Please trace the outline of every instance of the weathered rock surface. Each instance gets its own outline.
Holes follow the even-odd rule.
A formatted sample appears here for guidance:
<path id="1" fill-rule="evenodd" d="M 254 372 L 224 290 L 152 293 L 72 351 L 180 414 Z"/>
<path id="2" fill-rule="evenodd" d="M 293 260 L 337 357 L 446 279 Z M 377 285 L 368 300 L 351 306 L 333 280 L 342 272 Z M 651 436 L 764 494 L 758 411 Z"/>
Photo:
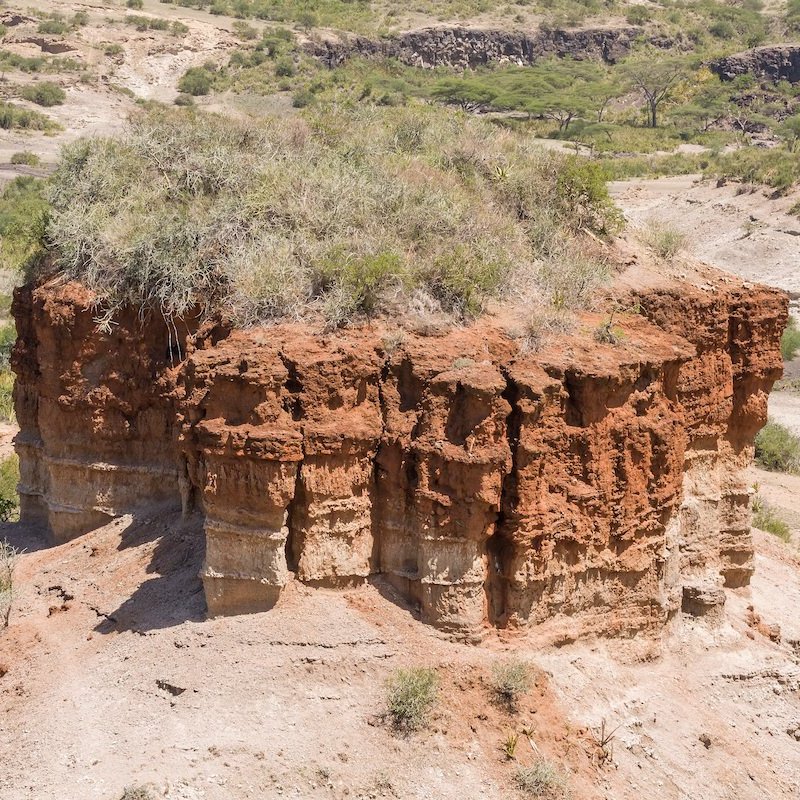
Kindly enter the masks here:
<path id="1" fill-rule="evenodd" d="M 209 324 L 197 331 L 129 313 L 106 333 L 96 329 L 87 292 L 74 284 L 19 289 L 13 307 L 21 335 L 14 354 L 24 517 L 47 524 L 57 542 L 81 534 L 112 516 L 158 500 L 201 509 L 205 518 L 204 586 L 210 614 L 269 609 L 292 578 L 316 585 L 346 585 L 379 575 L 417 605 L 424 622 L 475 639 L 488 625 L 517 627 L 558 619 L 567 636 L 658 630 L 695 598 L 690 587 L 704 586 L 704 598 L 720 587 L 746 584 L 752 571 L 749 498 L 742 471 L 751 458 L 753 437 L 766 418 L 767 393 L 781 372 L 779 340 L 787 315 L 784 295 L 709 272 L 698 287 L 664 282 L 633 291 L 642 312 L 619 318 L 625 335 L 618 344 L 599 344 L 591 333 L 602 319 L 587 314 L 578 329 L 535 354 L 522 351 L 491 317 L 432 337 L 407 333 L 399 344 L 378 324 L 324 335 L 297 324 L 239 331 Z"/>
<path id="2" fill-rule="evenodd" d="M 531 33 L 486 29 L 447 27 L 435 27 L 406 32 L 391 38 L 376 40 L 361 36 L 347 36 L 340 39 L 308 42 L 307 50 L 333 68 L 353 55 L 395 58 L 407 65 L 422 67 L 436 67 L 473 68 L 492 63 L 530 65 L 543 58 L 552 57 L 570 57 L 578 59 L 600 59 L 611 64 L 628 54 L 633 43 L 643 31 L 637 27 L 572 30 L 539 29 Z"/>
<path id="3" fill-rule="evenodd" d="M 776 82 L 784 80 L 794 83 L 800 82 L 800 44 L 784 44 L 786 45 L 763 46 L 725 57 L 712 62 L 709 67 L 724 80 L 731 80 L 740 75 L 750 74 Z"/>

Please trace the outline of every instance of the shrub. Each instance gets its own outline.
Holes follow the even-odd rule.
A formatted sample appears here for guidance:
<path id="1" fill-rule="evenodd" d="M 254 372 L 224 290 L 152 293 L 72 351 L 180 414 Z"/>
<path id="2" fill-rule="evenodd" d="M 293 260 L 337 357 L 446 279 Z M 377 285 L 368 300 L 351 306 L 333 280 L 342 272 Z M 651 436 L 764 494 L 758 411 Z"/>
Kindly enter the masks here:
<path id="1" fill-rule="evenodd" d="M 0 421 L 7 422 L 14 422 L 16 418 L 13 400 L 14 375 L 6 366 L 0 373 Z"/>
<path id="2" fill-rule="evenodd" d="M 44 236 L 48 217 L 49 205 L 43 196 L 43 182 L 28 176 L 20 176 L 6 186 L 0 199 L 0 268 L 13 272 L 24 271 L 38 262 L 44 252 Z"/>
<path id="3" fill-rule="evenodd" d="M 532 682 L 531 666 L 523 661 L 511 658 L 493 665 L 491 675 L 490 686 L 497 700 L 512 709 L 516 707 L 520 698 L 530 690 Z"/>
<path id="4" fill-rule="evenodd" d="M 258 30 L 251 25 L 241 20 L 238 20 L 233 23 L 233 32 L 241 41 L 251 41 L 258 38 Z"/>
<path id="5" fill-rule="evenodd" d="M 425 727 L 432 706 L 436 700 L 438 692 L 438 681 L 435 669 L 416 667 L 407 669 L 398 669 L 392 674 L 387 682 L 387 707 L 395 728 L 402 731 L 415 731 Z"/>
<path id="6" fill-rule="evenodd" d="M 518 769 L 515 774 L 515 783 L 522 792 L 531 797 L 546 800 L 565 800 L 569 797 L 567 779 L 565 773 L 549 761 L 541 757 L 530 767 L 523 767 Z"/>
<path id="7" fill-rule="evenodd" d="M 10 161 L 11 164 L 33 166 L 38 166 L 41 162 L 40 157 L 36 154 L 30 151 L 19 151 L 12 154 Z"/>
<path id="8" fill-rule="evenodd" d="M 293 63 L 290 59 L 286 58 L 278 61 L 275 66 L 275 74 L 279 77 L 292 77 L 295 73 L 295 67 Z"/>
<path id="9" fill-rule="evenodd" d="M 41 21 L 38 26 L 38 32 L 43 34 L 54 35 L 64 35 L 69 30 L 69 26 L 61 20 L 53 19 Z"/>
<path id="10" fill-rule="evenodd" d="M 104 46 L 104 51 L 105 55 L 110 56 L 114 56 L 119 55 L 124 53 L 124 49 L 121 44 L 115 43 L 109 43 Z"/>
<path id="11" fill-rule="evenodd" d="M 800 439 L 784 426 L 773 421 L 769 421 L 757 434 L 755 440 L 755 461 L 765 469 L 784 472 L 797 472 L 800 468 Z"/>
<path id="12" fill-rule="evenodd" d="M 587 252 L 581 228 L 594 219 L 597 232 L 610 227 L 604 215 L 607 195 L 584 193 L 585 210 L 576 213 L 563 199 L 562 169 L 573 169 L 561 155 L 532 148 L 526 140 L 497 130 L 492 125 L 433 108 L 385 109 L 337 109 L 306 112 L 306 118 L 273 118 L 266 124 L 237 122 L 214 115 L 161 109 L 138 115 L 124 138 L 84 140 L 66 147 L 48 192 L 54 208 L 48 230 L 56 271 L 87 283 L 109 314 L 127 302 L 175 317 L 192 310 L 203 315 L 223 308 L 241 325 L 283 317 L 325 314 L 330 324 L 345 324 L 355 317 L 422 306 L 459 317 L 475 316 L 496 299 L 544 303 L 572 309 L 588 301 L 609 270 Z"/>
<path id="13" fill-rule="evenodd" d="M 138 10 L 143 9 L 143 0 L 126 0 L 126 4 L 127 8 Z"/>
<path id="14" fill-rule="evenodd" d="M 19 552 L 4 539 L 0 543 L 0 621 L 3 627 L 8 628 L 14 593 L 14 571 Z"/>
<path id="15" fill-rule="evenodd" d="M 645 233 L 645 241 L 660 258 L 669 260 L 675 257 L 679 252 L 685 248 L 687 240 L 686 236 L 678 230 L 652 220 Z"/>
<path id="16" fill-rule="evenodd" d="M 210 91 L 213 85 L 213 75 L 204 67 L 194 67 L 187 70 L 178 82 L 178 89 L 180 93 L 195 96 L 207 95 Z"/>
<path id="17" fill-rule="evenodd" d="M 193 106 L 195 104 L 193 96 L 189 94 L 181 93 L 176 96 L 174 103 L 176 106 L 183 107 Z"/>
<path id="18" fill-rule="evenodd" d="M 752 525 L 763 531 L 771 533 L 787 543 L 791 540 L 791 533 L 789 525 L 782 519 L 774 507 L 762 499 L 757 493 L 754 498 L 752 508 L 753 512 Z"/>
<path id="19" fill-rule="evenodd" d="M 315 101 L 315 96 L 310 90 L 302 89 L 296 92 L 295 92 L 292 98 L 292 106 L 296 108 L 304 108 L 314 103 Z"/>
<path id="20" fill-rule="evenodd" d="M 8 130 L 13 129 L 49 130 L 57 128 L 57 126 L 49 117 L 36 111 L 32 111 L 10 103 L 4 102 L 0 102 L 0 128 Z"/>
<path id="21" fill-rule="evenodd" d="M 66 98 L 66 93 L 61 87 L 54 83 L 45 81 L 23 87 L 20 91 L 20 95 L 25 99 L 45 107 L 49 107 L 62 104 Z"/>
<path id="22" fill-rule="evenodd" d="M 797 321 L 794 317 L 790 317 L 786 328 L 781 339 L 781 352 L 784 361 L 792 361 L 800 348 L 800 330 L 797 326 Z"/>
<path id="23" fill-rule="evenodd" d="M 8 520 L 11 516 L 11 512 L 17 508 L 19 504 L 19 500 L 17 490 L 20 478 L 19 467 L 19 461 L 16 454 L 13 454 L 0 461 L 0 498 L 5 506 L 6 512 L 4 516 L 4 520 Z"/>

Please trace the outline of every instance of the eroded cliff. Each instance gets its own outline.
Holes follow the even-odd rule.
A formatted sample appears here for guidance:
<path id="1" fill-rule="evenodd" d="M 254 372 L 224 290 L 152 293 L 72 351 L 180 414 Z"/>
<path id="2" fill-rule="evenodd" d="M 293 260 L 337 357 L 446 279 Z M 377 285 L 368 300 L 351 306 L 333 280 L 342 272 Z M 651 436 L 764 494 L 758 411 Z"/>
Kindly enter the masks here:
<path id="1" fill-rule="evenodd" d="M 748 490 L 742 471 L 751 458 L 753 437 L 766 418 L 767 394 L 781 371 L 779 340 L 787 315 L 784 295 L 707 271 L 693 283 L 658 281 L 618 290 L 630 312 L 617 317 L 621 332 L 614 343 L 599 343 L 592 334 L 604 318 L 587 314 L 575 330 L 536 353 L 528 352 L 491 317 L 432 335 L 398 334 L 382 323 L 325 334 L 297 324 L 235 331 L 221 324 L 200 327 L 126 313 L 105 331 L 97 330 L 86 291 L 72 283 L 18 289 L 13 308 L 20 333 L 14 356 L 23 517 L 47 525 L 56 542 L 74 537 L 115 515 L 158 501 L 199 509 L 205 517 L 204 589 L 210 614 L 269 609 L 291 578 L 315 585 L 345 585 L 379 575 L 417 605 L 424 622 L 475 639 L 490 625 L 518 627 L 557 619 L 561 635 L 620 634 L 661 627 L 681 608 L 722 601 L 720 587 L 746 584 L 753 569 Z"/>

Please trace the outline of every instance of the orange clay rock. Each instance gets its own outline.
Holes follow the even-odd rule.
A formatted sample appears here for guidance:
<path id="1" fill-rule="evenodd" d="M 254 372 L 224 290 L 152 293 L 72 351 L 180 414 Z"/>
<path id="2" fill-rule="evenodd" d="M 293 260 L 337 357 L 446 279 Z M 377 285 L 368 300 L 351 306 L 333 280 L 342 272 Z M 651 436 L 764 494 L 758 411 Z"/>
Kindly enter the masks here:
<path id="1" fill-rule="evenodd" d="M 572 334 L 559 337 L 537 353 L 524 351 L 493 317 L 428 336 L 408 332 L 399 337 L 386 322 L 324 334 L 300 323 L 241 330 L 123 314 L 108 331 L 96 329 L 87 291 L 72 283 L 18 289 L 13 306 L 20 335 L 14 354 L 23 517 L 46 525 L 57 542 L 79 535 L 113 516 L 159 500 L 196 508 L 205 516 L 204 588 L 211 615 L 269 609 L 289 579 L 327 586 L 347 585 L 378 575 L 419 607 L 422 620 L 465 638 L 478 638 L 489 626 L 518 627 L 557 620 L 562 636 L 627 634 L 660 628 L 680 612 L 685 591 L 725 599 L 714 587 L 746 585 L 753 570 L 745 468 L 751 459 L 753 437 L 766 418 L 767 393 L 781 372 L 779 342 L 788 311 L 783 294 L 699 267 L 691 281 L 655 276 L 613 289 L 630 312 L 614 317 L 622 333 L 616 344 L 595 341 L 602 315 L 583 315 Z"/>

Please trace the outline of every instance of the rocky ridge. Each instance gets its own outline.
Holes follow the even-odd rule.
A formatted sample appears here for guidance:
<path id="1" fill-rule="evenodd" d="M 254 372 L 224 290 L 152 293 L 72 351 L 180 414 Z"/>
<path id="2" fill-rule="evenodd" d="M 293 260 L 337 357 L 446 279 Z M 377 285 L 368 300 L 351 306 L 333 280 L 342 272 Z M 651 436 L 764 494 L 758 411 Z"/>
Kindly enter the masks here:
<path id="1" fill-rule="evenodd" d="M 600 59 L 608 63 L 613 63 L 628 54 L 635 40 L 643 33 L 638 27 L 582 29 L 578 30 L 540 29 L 532 33 L 487 29 L 452 27 L 437 27 L 411 31 L 381 40 L 355 35 L 308 41 L 306 50 L 332 68 L 355 56 L 394 58 L 407 65 L 430 68 L 443 66 L 464 69 L 495 63 L 523 66 L 530 65 L 543 58 L 554 57 L 571 57 L 577 59 Z M 661 46 L 669 46 L 669 42 L 654 39 L 652 43 Z"/>
<path id="2" fill-rule="evenodd" d="M 750 74 L 776 82 L 784 80 L 794 83 L 800 82 L 800 44 L 786 44 L 759 47 L 719 59 L 710 64 L 711 69 L 724 80 L 732 80 L 739 75 Z"/>
<path id="3" fill-rule="evenodd" d="M 291 578 L 315 585 L 342 586 L 377 576 L 419 607 L 422 620 L 464 637 L 478 639 L 488 625 L 508 627 L 556 623 L 561 637 L 659 630 L 682 608 L 697 610 L 721 586 L 744 586 L 753 571 L 748 489 L 743 471 L 751 460 L 753 436 L 766 419 L 767 393 L 781 372 L 779 340 L 786 318 L 786 296 L 706 270 L 695 285 L 661 282 L 627 291 L 626 306 L 641 311 L 620 316 L 623 333 L 615 344 L 597 342 L 591 334 L 604 319 L 589 314 L 575 332 L 531 354 L 489 317 L 468 328 L 452 328 L 438 336 L 394 335 L 379 324 L 325 335 L 298 324 L 246 330 L 146 319 L 131 310 L 106 332 L 97 331 L 87 290 L 72 283 L 19 289 L 13 305 L 20 336 L 14 355 L 23 519 L 46 525 L 56 541 L 64 541 L 154 500 L 203 511 L 205 522 L 204 588 L 211 615 L 271 608 Z"/>

